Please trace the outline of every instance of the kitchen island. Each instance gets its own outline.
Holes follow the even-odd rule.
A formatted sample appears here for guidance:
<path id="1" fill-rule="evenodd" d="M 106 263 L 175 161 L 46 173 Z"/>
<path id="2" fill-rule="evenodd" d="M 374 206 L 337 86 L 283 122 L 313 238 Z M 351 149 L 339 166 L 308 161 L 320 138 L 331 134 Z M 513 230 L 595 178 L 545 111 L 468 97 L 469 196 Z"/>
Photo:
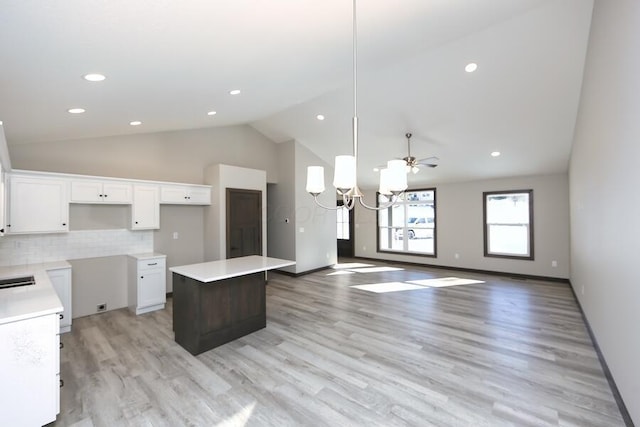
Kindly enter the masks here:
<path id="1" fill-rule="evenodd" d="M 192 354 L 196 355 L 236 339 L 260 329 L 266 327 L 266 297 L 265 293 L 266 271 L 293 265 L 294 261 L 268 257 L 254 255 L 242 257 L 169 268 L 173 275 L 173 324 L 175 335 L 175 341 Z"/>

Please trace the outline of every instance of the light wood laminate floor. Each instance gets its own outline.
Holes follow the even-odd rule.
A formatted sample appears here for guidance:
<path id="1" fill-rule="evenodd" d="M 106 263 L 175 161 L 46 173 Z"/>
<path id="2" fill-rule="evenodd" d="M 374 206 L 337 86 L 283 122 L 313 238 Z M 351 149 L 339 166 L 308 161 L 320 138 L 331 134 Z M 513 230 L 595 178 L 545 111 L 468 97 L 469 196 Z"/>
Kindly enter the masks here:
<path id="1" fill-rule="evenodd" d="M 171 298 L 165 310 L 138 316 L 123 309 L 73 320 L 73 331 L 62 336 L 61 373 L 66 385 L 61 390 L 61 411 L 56 426 L 401 426 L 620 426 L 624 424 L 568 284 L 513 279 L 393 264 L 394 271 L 325 270 L 297 278 L 270 272 L 267 290 L 267 328 L 195 357 L 173 342 Z M 378 293 L 349 287 L 357 285 L 453 277 L 483 281 L 475 284 Z"/>

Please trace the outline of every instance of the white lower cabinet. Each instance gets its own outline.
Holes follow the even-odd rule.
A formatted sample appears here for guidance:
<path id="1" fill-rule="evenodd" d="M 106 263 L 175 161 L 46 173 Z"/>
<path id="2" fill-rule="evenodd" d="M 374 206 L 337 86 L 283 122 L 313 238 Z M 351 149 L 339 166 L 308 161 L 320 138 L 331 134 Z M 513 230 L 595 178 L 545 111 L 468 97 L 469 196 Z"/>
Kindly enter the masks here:
<path id="1" fill-rule="evenodd" d="M 72 283 L 71 268 L 63 268 L 61 269 L 53 269 L 47 271 L 48 276 L 59 298 L 63 305 L 64 310 L 60 315 L 60 333 L 70 332 L 72 323 Z"/>
<path id="2" fill-rule="evenodd" d="M 133 254 L 128 256 L 128 305 L 131 311 L 137 314 L 141 314 L 156 310 L 164 309 L 166 301 L 166 255 L 154 253 L 146 254 Z"/>
<path id="3" fill-rule="evenodd" d="M 58 314 L 50 314 L 0 325 L 0 376 L 1 380 L 0 385 L 0 426 L 41 426 L 55 421 L 59 408 L 60 379 L 59 374 L 59 329 Z"/>

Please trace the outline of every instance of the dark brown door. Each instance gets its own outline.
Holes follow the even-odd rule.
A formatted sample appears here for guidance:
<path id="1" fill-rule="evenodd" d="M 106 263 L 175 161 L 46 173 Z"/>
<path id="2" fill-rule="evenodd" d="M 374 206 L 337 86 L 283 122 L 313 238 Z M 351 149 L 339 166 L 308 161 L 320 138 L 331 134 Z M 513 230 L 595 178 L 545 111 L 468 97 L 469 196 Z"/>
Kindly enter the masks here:
<path id="1" fill-rule="evenodd" d="M 340 209 L 337 212 L 338 239 L 337 242 L 337 253 L 338 257 L 354 257 L 354 210 Z M 337 206 L 343 206 L 344 204 L 342 200 L 337 200 Z"/>
<path id="2" fill-rule="evenodd" d="M 228 188 L 226 192 L 227 230 L 227 258 L 232 258 L 250 255 L 262 255 L 262 192 L 256 190 L 234 189 Z"/>

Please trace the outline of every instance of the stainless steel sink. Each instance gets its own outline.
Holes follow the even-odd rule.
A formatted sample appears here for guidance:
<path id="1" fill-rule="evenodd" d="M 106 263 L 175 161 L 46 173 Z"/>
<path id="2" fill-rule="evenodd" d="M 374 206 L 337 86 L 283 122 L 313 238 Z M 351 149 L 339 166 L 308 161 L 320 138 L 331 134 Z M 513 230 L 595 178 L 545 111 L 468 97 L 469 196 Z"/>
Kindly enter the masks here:
<path id="1" fill-rule="evenodd" d="M 0 289 L 4 289 L 6 288 L 26 286 L 35 284 L 34 276 L 20 276 L 16 277 L 4 278 L 0 279 Z"/>

